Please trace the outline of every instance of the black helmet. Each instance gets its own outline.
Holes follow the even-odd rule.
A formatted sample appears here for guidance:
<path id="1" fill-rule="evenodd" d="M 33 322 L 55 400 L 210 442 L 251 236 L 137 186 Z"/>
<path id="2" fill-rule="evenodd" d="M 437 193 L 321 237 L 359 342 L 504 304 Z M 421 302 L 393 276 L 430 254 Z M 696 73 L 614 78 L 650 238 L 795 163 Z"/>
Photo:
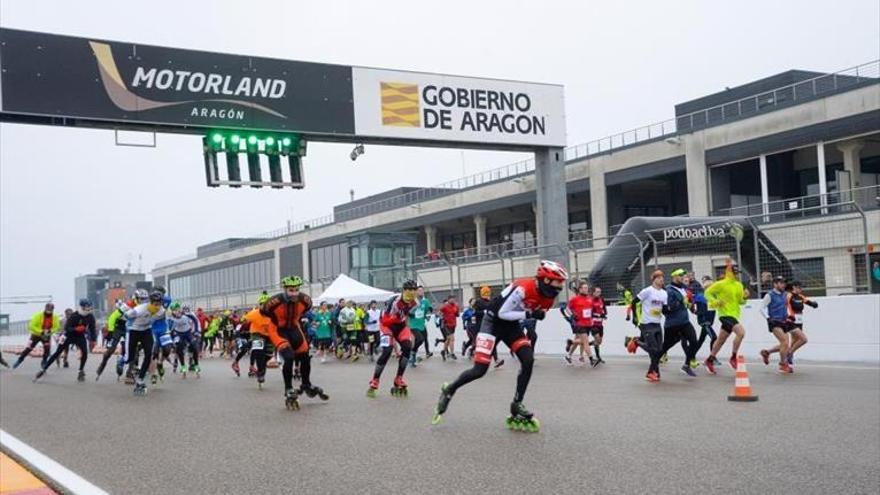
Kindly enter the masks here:
<path id="1" fill-rule="evenodd" d="M 149 301 L 155 303 L 161 303 L 161 302 L 163 298 L 163 293 L 157 290 L 153 290 L 149 295 Z"/>
<path id="2" fill-rule="evenodd" d="M 413 280 L 410 279 L 405 281 L 402 286 L 403 291 L 404 290 L 415 290 L 418 288 L 418 284 Z"/>
<path id="3" fill-rule="evenodd" d="M 79 300 L 79 306 L 83 308 L 90 308 L 92 305 L 90 301 L 88 299 L 84 298 Z"/>

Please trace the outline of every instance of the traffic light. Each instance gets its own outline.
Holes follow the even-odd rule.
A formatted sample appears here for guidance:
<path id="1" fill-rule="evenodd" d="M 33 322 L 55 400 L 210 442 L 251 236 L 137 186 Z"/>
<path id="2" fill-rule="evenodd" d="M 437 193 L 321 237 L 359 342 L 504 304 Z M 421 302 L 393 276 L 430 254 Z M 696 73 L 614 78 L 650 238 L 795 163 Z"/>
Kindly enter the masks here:
<path id="1" fill-rule="evenodd" d="M 305 140 L 299 136 L 291 134 L 273 134 L 258 132 L 245 133 L 233 131 L 214 130 L 208 133 L 203 140 L 207 181 L 209 186 L 228 185 L 234 187 L 246 185 L 256 188 L 267 186 L 275 188 L 290 187 L 303 188 L 302 158 L 305 154 Z M 217 155 L 220 151 L 226 154 L 227 170 L 227 178 L 221 181 L 217 167 Z M 242 152 L 246 153 L 248 166 L 248 181 L 242 181 L 238 155 Z M 262 181 L 261 155 L 266 155 L 268 163 L 269 181 Z M 281 164 L 281 156 L 288 157 L 289 182 L 284 180 Z"/>

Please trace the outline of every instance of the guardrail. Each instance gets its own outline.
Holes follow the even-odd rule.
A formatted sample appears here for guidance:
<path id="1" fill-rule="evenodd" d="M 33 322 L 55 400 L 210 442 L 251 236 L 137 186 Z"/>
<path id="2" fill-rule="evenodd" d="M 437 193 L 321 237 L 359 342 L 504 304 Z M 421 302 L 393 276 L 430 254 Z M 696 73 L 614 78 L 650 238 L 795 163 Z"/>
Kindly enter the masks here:
<path id="1" fill-rule="evenodd" d="M 865 210 L 880 209 L 880 185 L 875 185 L 834 192 L 776 200 L 766 203 L 756 203 L 713 211 L 711 216 L 751 216 L 770 215 L 770 222 L 778 222 L 806 217 L 849 212 L 854 204 Z"/>

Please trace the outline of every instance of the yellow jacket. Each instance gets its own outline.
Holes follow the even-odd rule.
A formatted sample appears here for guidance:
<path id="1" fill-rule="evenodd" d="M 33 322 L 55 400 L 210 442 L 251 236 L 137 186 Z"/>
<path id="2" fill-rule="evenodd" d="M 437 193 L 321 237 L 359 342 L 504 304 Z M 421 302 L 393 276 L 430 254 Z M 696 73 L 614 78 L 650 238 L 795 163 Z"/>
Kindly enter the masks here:
<path id="1" fill-rule="evenodd" d="M 33 315 L 28 326 L 30 333 L 35 336 L 39 336 L 43 334 L 43 329 L 44 311 L 40 311 Z M 58 315 L 53 312 L 52 319 L 52 325 L 50 331 L 52 333 L 57 333 L 60 329 L 60 319 Z"/>

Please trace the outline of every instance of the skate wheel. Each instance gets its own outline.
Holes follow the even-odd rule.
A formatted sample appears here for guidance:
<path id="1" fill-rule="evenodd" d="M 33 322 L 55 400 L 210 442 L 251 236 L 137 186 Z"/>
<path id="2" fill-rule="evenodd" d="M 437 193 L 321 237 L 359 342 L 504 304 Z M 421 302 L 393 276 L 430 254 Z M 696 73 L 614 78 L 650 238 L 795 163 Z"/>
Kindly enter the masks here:
<path id="1" fill-rule="evenodd" d="M 369 388 L 366 394 L 368 398 L 376 398 L 377 396 L 377 389 L 375 389 Z"/>

